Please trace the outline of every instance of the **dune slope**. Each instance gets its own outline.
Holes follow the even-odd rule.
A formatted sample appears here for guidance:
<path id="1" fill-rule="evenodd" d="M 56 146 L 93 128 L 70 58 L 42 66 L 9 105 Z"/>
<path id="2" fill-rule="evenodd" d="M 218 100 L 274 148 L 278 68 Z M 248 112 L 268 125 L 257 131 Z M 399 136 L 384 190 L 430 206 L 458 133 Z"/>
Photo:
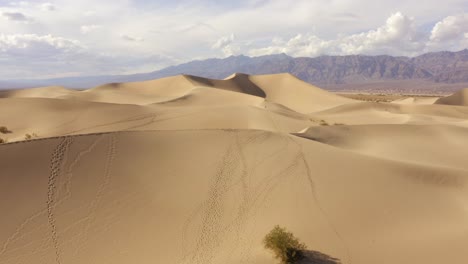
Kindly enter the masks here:
<path id="1" fill-rule="evenodd" d="M 449 105 L 453 105 L 468 106 L 468 88 L 467 88 L 456 92 L 456 93 L 446 97 L 442 98 L 441 98 L 434 103 L 438 104 Z"/>

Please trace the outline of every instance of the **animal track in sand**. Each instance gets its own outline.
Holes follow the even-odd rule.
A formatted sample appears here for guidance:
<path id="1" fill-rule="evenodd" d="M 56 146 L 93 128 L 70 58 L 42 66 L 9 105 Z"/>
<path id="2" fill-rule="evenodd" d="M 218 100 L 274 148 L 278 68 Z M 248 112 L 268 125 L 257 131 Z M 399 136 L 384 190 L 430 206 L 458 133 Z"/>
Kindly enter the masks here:
<path id="1" fill-rule="evenodd" d="M 108 188 L 112 174 L 112 168 L 115 158 L 117 151 L 118 135 L 113 134 L 108 137 L 109 139 L 109 143 L 106 155 L 106 161 L 101 183 L 97 191 L 93 200 L 90 204 L 88 208 L 88 214 L 83 220 L 85 223 L 85 225 L 80 236 L 81 245 L 75 247 L 75 254 L 85 246 L 88 236 L 90 227 L 92 226 L 95 214 L 106 190 Z"/>
<path id="2" fill-rule="evenodd" d="M 81 160 L 85 156 L 93 151 L 96 146 L 104 136 L 100 135 L 98 139 L 94 140 L 92 144 L 86 149 L 78 153 L 66 170 L 64 170 L 65 174 L 65 182 L 60 188 L 58 183 L 59 177 L 54 178 L 56 187 L 54 189 L 55 202 L 50 207 L 46 207 L 36 212 L 24 220 L 6 240 L 0 251 L 0 256 L 4 255 L 9 249 L 12 243 L 21 239 L 25 239 L 28 235 L 41 229 L 40 225 L 27 232 L 23 231 L 32 222 L 43 216 L 48 216 L 48 212 L 52 210 L 67 200 L 71 195 L 71 183 L 73 175 L 72 172 L 75 167 Z M 50 237 L 46 237 L 40 241 L 41 247 L 34 250 L 38 251 L 45 251 L 52 240 Z M 54 150 L 53 157 L 57 157 L 57 146 Z M 66 155 L 62 161 L 63 166 L 68 155 Z M 11 143 L 14 144 L 25 144 L 26 142 L 22 141 L 17 143 Z M 59 139 L 63 140 L 68 137 L 62 137 L 58 138 L 51 138 L 54 139 Z M 42 141 L 46 139 L 35 139 L 32 141 Z M 65 189 L 65 194 L 62 196 L 62 189 Z M 14 250 L 19 249 L 16 246 Z M 77 136 L 73 136 L 75 139 Z M 47 218 L 47 224 L 49 224 Z M 51 167 L 52 172 L 52 164 Z"/>
<path id="3" fill-rule="evenodd" d="M 352 264 L 352 259 L 350 251 L 345 241 L 342 236 L 334 225 L 331 221 L 328 215 L 325 210 L 322 206 L 317 196 L 317 194 L 314 181 L 313 180 L 311 170 L 307 161 L 305 157 L 302 145 L 298 143 L 295 139 L 291 137 L 290 140 L 297 146 L 300 153 L 301 160 L 305 168 L 306 172 L 306 177 L 310 187 L 312 196 L 318 208 L 322 214 L 328 224 L 333 231 L 336 236 L 343 246 L 345 250 L 347 257 L 347 263 Z"/>
<path id="4" fill-rule="evenodd" d="M 221 237 L 228 240 L 233 244 L 230 255 L 237 250 L 241 252 L 242 263 L 249 263 L 250 255 L 249 239 L 245 235 L 245 228 L 250 216 L 255 215 L 258 210 L 274 187 L 286 176 L 290 176 L 292 172 L 299 164 L 299 157 L 296 157 L 294 161 L 285 169 L 260 181 L 257 185 L 251 186 L 249 179 L 250 171 L 257 166 L 264 163 L 263 160 L 256 164 L 251 169 L 247 165 L 246 158 L 244 153 L 243 146 L 245 143 L 263 142 L 267 143 L 269 136 L 263 135 L 264 131 L 259 134 L 247 138 L 242 141 L 239 133 L 234 133 L 235 136 L 232 141 L 226 152 L 222 158 L 211 188 L 209 198 L 193 211 L 187 220 L 183 228 L 182 243 L 186 244 L 187 231 L 197 216 L 202 218 L 201 226 L 195 227 L 199 234 L 195 247 L 191 252 L 182 252 L 183 257 L 178 263 L 210 263 L 213 259 L 215 250 L 222 242 Z M 234 216 L 232 218 L 226 219 L 227 223 L 223 224 L 223 212 L 226 206 L 225 201 L 229 192 L 234 192 L 237 190 L 242 194 L 239 202 L 237 203 Z M 276 155 L 268 155 L 264 158 L 269 159 Z M 285 144 L 282 148 L 288 147 Z"/>
<path id="5" fill-rule="evenodd" d="M 72 137 L 64 137 L 54 151 L 52 155 L 50 165 L 51 171 L 48 179 L 47 206 L 47 216 L 51 231 L 52 241 L 55 251 L 56 259 L 56 263 L 61 264 L 61 256 L 59 239 L 57 231 L 56 221 L 54 213 L 54 207 L 56 196 L 56 185 L 57 179 L 60 175 L 62 170 L 62 163 L 65 155 L 73 141 Z"/>

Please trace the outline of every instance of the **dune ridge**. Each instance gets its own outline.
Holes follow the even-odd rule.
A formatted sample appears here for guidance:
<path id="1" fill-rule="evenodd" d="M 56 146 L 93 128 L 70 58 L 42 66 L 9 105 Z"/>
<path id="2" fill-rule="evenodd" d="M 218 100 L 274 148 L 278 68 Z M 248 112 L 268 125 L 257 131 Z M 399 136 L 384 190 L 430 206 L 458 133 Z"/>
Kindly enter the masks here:
<path id="1" fill-rule="evenodd" d="M 82 92 L 53 87 L 5 92 L 0 95 L 0 126 L 6 126 L 11 132 L 0 136 L 9 142 L 0 145 L 0 212 L 5 212 L 0 219 L 0 263 L 72 263 L 172 263 L 185 264 L 250 263 L 261 264 L 274 263 L 273 255 L 262 247 L 262 238 L 276 225 L 283 226 L 294 233 L 309 249 L 302 264 L 448 263 L 465 264 L 468 260 L 468 254 L 465 249 L 468 242 L 468 163 L 468 109 L 463 102 L 465 91 L 436 101 L 407 99 L 389 103 L 364 102 L 341 97 L 304 82 L 289 74 L 251 76 L 243 74 L 235 74 L 223 80 L 218 80 L 182 75 L 144 82 L 107 84 Z M 35 137 L 25 139 L 25 135 L 35 133 Z"/>

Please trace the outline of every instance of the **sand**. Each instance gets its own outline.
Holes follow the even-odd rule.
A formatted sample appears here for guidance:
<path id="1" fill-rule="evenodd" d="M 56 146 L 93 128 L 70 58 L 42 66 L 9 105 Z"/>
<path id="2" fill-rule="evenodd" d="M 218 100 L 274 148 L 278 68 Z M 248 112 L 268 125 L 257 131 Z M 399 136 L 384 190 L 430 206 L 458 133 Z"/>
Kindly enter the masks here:
<path id="1" fill-rule="evenodd" d="M 445 97 L 440 99 L 436 101 L 437 104 L 450 105 L 457 105 L 468 106 L 468 88 L 461 90 L 450 96 Z"/>
<path id="2" fill-rule="evenodd" d="M 0 126 L 5 126 L 13 132 L 0 135 L 9 142 L 0 147 L 0 264 L 147 263 L 213 264 L 240 263 L 268 264 L 277 262 L 271 253 L 262 247 L 262 238 L 276 225 L 281 225 L 295 234 L 308 248 L 349 264 L 413 264 L 468 263 L 468 121 L 465 92 L 437 100 L 402 100 L 392 103 L 362 102 L 332 94 L 287 74 L 252 76 L 236 74 L 224 80 L 213 80 L 192 76 L 178 76 L 145 82 L 106 85 L 83 91 L 75 91 L 57 87 L 48 87 L 0 93 Z M 310 257 L 301 262 L 331 264 L 330 260 L 314 260 Z M 25 134 L 36 134 L 26 141 Z"/>

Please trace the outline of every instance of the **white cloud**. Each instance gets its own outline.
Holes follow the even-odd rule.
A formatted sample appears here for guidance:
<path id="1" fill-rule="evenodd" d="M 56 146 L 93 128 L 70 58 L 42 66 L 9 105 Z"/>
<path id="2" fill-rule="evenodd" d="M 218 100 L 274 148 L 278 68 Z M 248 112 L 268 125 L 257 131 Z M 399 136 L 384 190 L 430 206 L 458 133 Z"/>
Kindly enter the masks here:
<path id="1" fill-rule="evenodd" d="M 224 36 L 218 39 L 212 46 L 212 48 L 217 49 L 219 49 L 231 44 L 234 40 L 235 38 L 234 34 L 232 34 L 228 36 Z"/>
<path id="2" fill-rule="evenodd" d="M 235 39 L 235 35 L 233 34 L 229 34 L 231 35 L 221 37 L 212 45 L 212 49 L 218 49 L 222 51 L 225 56 L 229 56 L 238 54 L 240 51 L 240 47 L 234 43 Z"/>
<path id="3" fill-rule="evenodd" d="M 391 15 L 386 21 L 384 25 L 376 29 L 356 34 L 346 35 L 330 40 L 326 40 L 312 34 L 299 34 L 287 41 L 278 38 L 272 39 L 272 45 L 266 47 L 262 47 L 250 50 L 248 54 L 255 55 L 262 55 L 278 53 L 286 53 L 293 56 L 316 56 L 325 54 L 338 55 L 361 54 L 369 54 L 374 55 L 378 54 L 401 55 L 406 55 L 410 56 L 420 54 L 426 51 L 430 51 L 431 47 L 428 34 L 418 30 L 414 19 L 399 12 Z M 450 32 L 455 31 L 457 35 L 463 36 L 463 31 L 460 30 L 462 23 L 459 18 L 459 27 L 454 30 L 452 26 Z M 435 32 L 440 32 L 441 22 L 438 22 L 432 31 L 431 40 Z"/>
<path id="4" fill-rule="evenodd" d="M 340 48 L 344 54 L 356 54 L 361 53 L 374 54 L 378 53 L 391 54 L 397 54 L 412 55 L 421 51 L 425 46 L 421 33 L 417 31 L 414 19 L 405 15 L 400 12 L 397 12 L 388 18 L 385 25 L 375 30 L 359 34 L 355 34 L 341 39 Z"/>
<path id="5" fill-rule="evenodd" d="M 41 57 L 39 58 L 55 57 L 66 54 L 77 53 L 81 52 L 83 49 L 82 45 L 78 41 L 50 35 L 45 35 L 41 36 L 34 34 L 18 34 L 10 35 L 0 34 L 0 49 L 2 52 L 0 56 L 6 59 L 12 59 L 16 57 L 36 58 Z"/>
<path id="6" fill-rule="evenodd" d="M 427 46 L 429 50 L 459 50 L 463 49 L 468 48 L 468 13 L 454 16 L 449 16 L 445 18 L 436 24 L 433 28 L 430 34 L 430 40 Z"/>
<path id="7" fill-rule="evenodd" d="M 18 34 L 10 35 L 0 34 L 0 60 L 4 66 L 9 65 L 2 68 L 2 74 L 4 79 L 27 78 L 44 78 L 65 76 L 88 75 L 133 73 L 151 70 L 155 70 L 159 67 L 165 66 L 174 62 L 172 58 L 166 56 L 151 54 L 140 55 L 99 53 L 95 52 L 76 40 L 58 37 L 52 35 Z"/>
<path id="8" fill-rule="evenodd" d="M 46 11 L 55 11 L 56 9 L 56 7 L 51 3 L 42 3 L 40 6 L 41 10 Z"/>
<path id="9" fill-rule="evenodd" d="M 332 53 L 334 41 L 329 41 L 323 40 L 314 35 L 309 34 L 303 35 L 304 34 L 299 34 L 287 41 L 285 41 L 280 38 L 274 38 L 272 41 L 272 46 L 254 49 L 250 50 L 250 55 L 256 56 L 273 54 L 284 53 L 288 54 L 292 56 L 314 56 L 326 53 Z"/>
<path id="10" fill-rule="evenodd" d="M 100 25 L 84 25 L 80 27 L 80 32 L 83 34 L 87 34 L 93 32 L 102 28 L 102 26 Z"/>
<path id="11" fill-rule="evenodd" d="M 463 38 L 464 34 L 468 33 L 468 12 L 467 14 L 463 14 L 455 16 L 449 16 L 444 19 L 436 24 L 432 30 L 431 33 L 430 39 L 437 42 L 455 40 L 453 39 Z"/>

